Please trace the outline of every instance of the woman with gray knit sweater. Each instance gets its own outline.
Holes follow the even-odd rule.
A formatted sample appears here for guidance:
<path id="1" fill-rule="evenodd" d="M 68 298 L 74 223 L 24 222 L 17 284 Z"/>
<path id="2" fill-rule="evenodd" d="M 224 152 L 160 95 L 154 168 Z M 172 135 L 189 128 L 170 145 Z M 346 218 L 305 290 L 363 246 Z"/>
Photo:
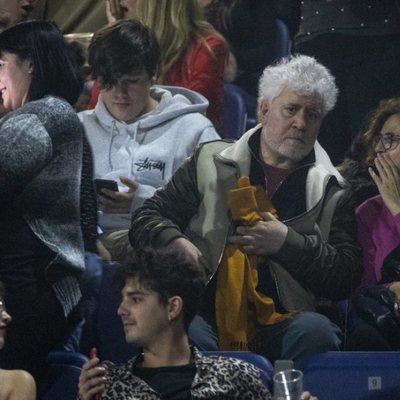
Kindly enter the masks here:
<path id="1" fill-rule="evenodd" d="M 15 25 L 0 33 L 0 90 L 5 108 L 10 111 L 0 121 L 0 278 L 7 289 L 7 306 L 14 319 L 9 328 L 9 339 L 0 354 L 0 368 L 24 369 L 32 373 L 39 382 L 45 371 L 45 360 L 48 352 L 62 342 L 71 324 L 81 297 L 78 279 L 84 269 L 84 250 L 80 214 L 80 194 L 84 185 L 92 185 L 82 166 L 82 160 L 87 157 L 88 146 L 84 142 L 84 131 L 72 106 L 82 90 L 82 80 L 78 69 L 70 58 L 61 32 L 54 23 L 43 21 L 30 21 Z"/>

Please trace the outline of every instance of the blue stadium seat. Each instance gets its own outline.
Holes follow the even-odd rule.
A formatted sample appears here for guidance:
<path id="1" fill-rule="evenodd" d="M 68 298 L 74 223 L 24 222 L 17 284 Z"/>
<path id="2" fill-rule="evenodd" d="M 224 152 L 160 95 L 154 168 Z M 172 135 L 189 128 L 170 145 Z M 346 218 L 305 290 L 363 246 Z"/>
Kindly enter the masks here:
<path id="1" fill-rule="evenodd" d="M 277 18 L 275 21 L 276 33 L 276 37 L 274 45 L 273 59 L 276 60 L 280 58 L 285 57 L 291 54 L 292 48 L 292 40 L 288 26 L 281 19 Z"/>
<path id="2" fill-rule="evenodd" d="M 245 103 L 242 94 L 242 89 L 233 84 L 224 83 L 224 100 L 222 114 L 222 136 L 225 138 L 238 139 L 245 131 L 246 127 L 247 115 Z"/>
<path id="3" fill-rule="evenodd" d="M 98 352 L 101 359 L 108 360 L 117 363 L 121 363 L 126 361 L 139 353 L 139 348 L 136 348 L 132 345 L 126 343 L 121 319 L 117 314 L 117 310 L 121 301 L 120 293 L 116 292 L 112 287 L 112 278 L 117 264 L 105 263 L 103 269 L 103 273 L 102 282 L 100 288 L 100 294 L 98 303 L 98 307 L 95 324 L 98 338 Z"/>
<path id="4" fill-rule="evenodd" d="M 112 287 L 112 281 L 114 272 L 117 264 L 104 261 L 102 263 L 102 272 L 99 285 L 95 294 L 87 299 L 84 304 L 84 314 L 85 322 L 82 328 L 82 333 L 80 341 L 80 353 L 88 354 L 92 346 L 97 348 L 100 359 L 105 360 L 109 360 L 115 363 L 119 363 L 124 362 L 138 353 L 138 349 L 133 346 L 126 343 L 121 319 L 117 314 L 118 307 L 121 301 L 120 293 L 116 292 Z"/>
<path id="5" fill-rule="evenodd" d="M 50 367 L 47 377 L 44 392 L 40 398 L 40 400 L 76 400 L 78 393 L 78 383 L 82 365 L 89 359 L 87 357 L 79 353 L 63 351 L 55 351 L 49 353 L 47 360 Z"/>
<path id="6" fill-rule="evenodd" d="M 273 51 L 272 50 L 271 59 L 273 63 L 278 60 L 291 54 L 292 50 L 292 38 L 288 27 L 285 22 L 278 18 L 276 18 L 275 23 L 276 30 L 276 34 Z M 248 95 L 247 102 L 252 109 L 247 108 L 247 113 L 248 113 L 246 126 L 246 130 L 247 130 L 255 126 L 257 122 L 257 99 L 254 97 L 253 100 L 250 100 L 253 96 Z"/>
<path id="7" fill-rule="evenodd" d="M 322 400 L 395 400 L 400 398 L 400 352 L 328 352 L 316 356 L 307 364 L 303 371 L 304 375 L 304 388 Z"/>
<path id="8" fill-rule="evenodd" d="M 252 364 L 260 370 L 263 383 L 267 386 L 269 390 L 272 390 L 273 374 L 273 367 L 271 363 L 264 357 L 255 353 L 248 351 L 203 351 L 202 353 L 203 355 L 212 356 L 210 355 L 217 356 L 230 357 L 240 359 Z"/>

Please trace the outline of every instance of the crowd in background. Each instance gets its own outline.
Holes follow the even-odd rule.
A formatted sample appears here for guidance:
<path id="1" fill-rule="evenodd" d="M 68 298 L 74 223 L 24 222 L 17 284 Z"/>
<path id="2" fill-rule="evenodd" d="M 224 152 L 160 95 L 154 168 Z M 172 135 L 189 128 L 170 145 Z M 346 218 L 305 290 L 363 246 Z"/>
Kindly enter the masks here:
<path id="1" fill-rule="evenodd" d="M 198 350 L 251 350 L 273 361 L 282 358 L 293 360 L 296 368 L 303 369 L 312 355 L 331 350 L 400 350 L 400 94 L 399 67 L 400 3 L 396 0 L 299 0 L 100 0 L 94 1 L 0 0 L 0 89 L 2 100 L 0 126 L 0 225 L 0 328 L 10 336 L 0 335 L 0 375 L 14 369 L 15 387 L 23 380 L 32 392 L 44 390 L 47 354 L 53 349 L 69 347 L 78 352 L 90 286 L 97 285 L 103 262 L 117 261 L 123 266 L 116 280 L 123 297 L 118 313 L 124 323 L 127 342 L 142 346 L 146 352 L 121 369 L 93 360 L 84 366 L 79 386 L 81 398 L 89 400 L 95 393 L 111 399 L 127 367 L 141 389 L 168 394 L 172 386 L 163 385 L 164 377 L 145 369 L 171 366 L 172 384 L 188 395 L 206 359 Z M 221 138 L 224 103 L 224 86 L 228 83 L 238 86 L 257 123 L 235 142 Z M 189 271 L 205 298 L 186 316 L 185 304 L 191 304 L 190 292 L 169 289 L 176 270 L 157 281 L 152 275 L 161 266 L 166 270 L 175 265 Z M 277 35 L 276 18 L 283 20 L 291 37 L 292 56 L 277 61 L 272 55 Z M 249 368 L 250 382 L 231 382 L 236 397 L 253 390 L 262 399 L 269 395 Z M 132 333 L 133 315 L 137 315 L 143 330 L 137 337 Z M 163 307 L 147 308 L 146 296 L 155 296 Z M 151 327 L 141 313 L 150 311 L 159 317 Z M 336 305 L 339 300 L 349 301 L 345 318 Z M 242 367 L 225 365 L 220 359 L 222 370 Z M 5 399 L 16 399 L 8 392 Z"/>

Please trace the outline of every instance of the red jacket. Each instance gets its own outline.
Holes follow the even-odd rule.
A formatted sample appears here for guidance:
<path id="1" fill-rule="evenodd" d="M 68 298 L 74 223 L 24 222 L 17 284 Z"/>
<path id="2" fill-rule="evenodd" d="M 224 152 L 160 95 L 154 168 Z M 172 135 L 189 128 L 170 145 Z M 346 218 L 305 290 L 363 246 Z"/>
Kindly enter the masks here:
<path id="1" fill-rule="evenodd" d="M 213 122 L 217 129 L 219 129 L 224 95 L 223 90 L 223 75 L 229 52 L 229 48 L 227 42 L 219 35 L 211 34 L 203 38 L 194 40 L 189 47 L 184 56 L 177 60 L 167 73 L 165 80 L 165 85 L 181 86 L 198 92 L 206 97 L 210 104 L 207 113 L 208 118 Z"/>

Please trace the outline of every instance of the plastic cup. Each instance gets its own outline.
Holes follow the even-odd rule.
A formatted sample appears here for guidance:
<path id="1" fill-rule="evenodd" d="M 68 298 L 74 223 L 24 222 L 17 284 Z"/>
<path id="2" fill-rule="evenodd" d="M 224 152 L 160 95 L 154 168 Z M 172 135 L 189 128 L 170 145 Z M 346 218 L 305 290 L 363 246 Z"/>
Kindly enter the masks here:
<path id="1" fill-rule="evenodd" d="M 300 400 L 301 395 L 303 391 L 303 373 L 299 370 L 293 369 L 281 371 L 275 374 L 273 378 L 274 392 L 274 400 Z"/>

